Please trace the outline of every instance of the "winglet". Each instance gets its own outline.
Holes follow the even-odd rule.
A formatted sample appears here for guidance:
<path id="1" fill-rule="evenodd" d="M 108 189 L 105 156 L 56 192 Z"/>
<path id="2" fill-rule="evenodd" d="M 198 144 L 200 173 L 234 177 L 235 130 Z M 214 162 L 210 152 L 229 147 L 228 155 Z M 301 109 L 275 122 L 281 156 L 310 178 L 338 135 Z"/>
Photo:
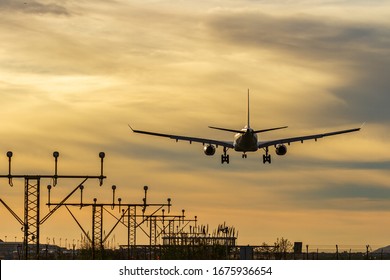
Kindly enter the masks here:
<path id="1" fill-rule="evenodd" d="M 364 128 L 362 127 L 365 126 L 366 122 L 362 122 L 364 123 L 360 126 L 360 129 Z"/>
<path id="2" fill-rule="evenodd" d="M 131 124 L 128 124 L 129 128 L 134 132 L 134 129 L 129 125 Z"/>

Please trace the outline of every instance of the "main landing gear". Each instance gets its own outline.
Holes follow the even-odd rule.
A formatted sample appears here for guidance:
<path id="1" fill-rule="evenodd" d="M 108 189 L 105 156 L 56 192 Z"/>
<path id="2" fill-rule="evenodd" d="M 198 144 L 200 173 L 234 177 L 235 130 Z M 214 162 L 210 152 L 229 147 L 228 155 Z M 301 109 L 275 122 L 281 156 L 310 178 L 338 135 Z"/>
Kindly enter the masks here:
<path id="1" fill-rule="evenodd" d="M 229 164 L 229 155 L 227 153 L 228 148 L 224 147 L 223 152 L 223 154 L 221 156 L 221 164 L 225 163 Z M 270 156 L 268 147 L 265 147 L 264 150 L 265 150 L 265 154 L 263 156 L 263 162 L 264 164 L 267 163 L 271 164 L 271 154 Z M 247 158 L 247 154 L 245 152 L 242 154 L 242 158 Z"/>
<path id="2" fill-rule="evenodd" d="M 264 148 L 265 151 L 265 155 L 263 155 L 263 163 L 264 165 L 267 161 L 270 165 L 271 163 L 271 155 L 269 155 L 268 151 L 269 153 L 269 151 L 268 147 Z"/>
<path id="3" fill-rule="evenodd" d="M 225 146 L 223 149 L 223 154 L 221 156 L 221 163 L 222 165 L 225 161 L 228 165 L 229 163 L 229 155 L 227 155 L 227 149 Z"/>

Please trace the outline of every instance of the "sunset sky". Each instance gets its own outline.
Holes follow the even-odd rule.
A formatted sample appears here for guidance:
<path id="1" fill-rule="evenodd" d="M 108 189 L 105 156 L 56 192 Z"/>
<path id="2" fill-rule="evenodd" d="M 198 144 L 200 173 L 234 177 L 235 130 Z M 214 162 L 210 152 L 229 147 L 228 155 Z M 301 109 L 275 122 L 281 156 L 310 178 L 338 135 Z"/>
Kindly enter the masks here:
<path id="1" fill-rule="evenodd" d="M 198 216 L 199 224 L 209 224 L 211 229 L 224 222 L 239 229 L 238 243 L 256 245 L 271 243 L 280 237 L 309 244 L 327 244 L 390 245 L 390 223 L 390 109 L 390 1 L 347 0 L 281 1 L 242 0 L 174 1 L 121 0 L 91 1 L 78 0 L 40 1 L 0 0 L 0 97 L 1 103 L 0 174 L 8 174 L 7 150 L 13 151 L 13 174 L 52 174 L 54 169 L 53 151 L 60 151 L 59 174 L 100 175 L 98 152 L 105 151 L 105 174 L 108 178 L 101 188 L 95 181 L 88 182 L 84 196 L 85 201 L 111 202 L 111 185 L 118 185 L 117 194 L 126 203 L 142 203 L 143 185 L 149 185 L 149 203 L 165 203 L 167 197 L 172 198 L 172 213 L 180 213 L 184 208 L 188 217 Z M 357 127 L 366 122 L 361 132 L 290 145 L 286 156 L 278 157 L 271 148 L 272 165 L 262 163 L 262 151 L 248 154 L 248 159 L 242 159 L 241 154 L 230 151 L 230 165 L 220 165 L 221 148 L 214 157 L 204 156 L 202 144 L 182 142 L 132 133 L 127 124 L 141 130 L 233 141 L 232 133 L 208 129 L 208 125 L 240 129 L 246 124 L 246 93 L 249 87 L 251 94 L 251 125 L 255 130 L 287 125 L 288 129 L 260 134 L 260 139 L 296 136 Z M 47 238 L 79 239 L 80 231 L 65 209 L 60 209 L 41 229 L 41 243 Z M 23 181 L 15 179 L 14 187 L 9 187 L 7 179 L 0 179 L 0 197 L 23 218 Z M 0 204 L 0 239 L 22 237 L 19 225 L 4 207 Z M 52 200 L 58 202 L 78 184 L 77 180 L 62 180 L 52 193 Z M 91 210 L 75 210 L 89 230 Z M 126 230 L 122 228 L 116 231 L 117 243 L 126 244 Z M 43 213 L 47 213 L 47 191 L 43 188 L 42 197 Z M 51 181 L 43 181 L 43 187 Z M 78 201 L 79 193 L 72 201 Z"/>

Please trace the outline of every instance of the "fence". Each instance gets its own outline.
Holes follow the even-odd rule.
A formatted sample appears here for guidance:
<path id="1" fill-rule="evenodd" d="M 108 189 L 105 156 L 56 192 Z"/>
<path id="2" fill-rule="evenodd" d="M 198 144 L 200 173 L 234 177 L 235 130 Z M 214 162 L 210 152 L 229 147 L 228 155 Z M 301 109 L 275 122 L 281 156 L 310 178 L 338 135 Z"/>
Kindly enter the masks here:
<path id="1" fill-rule="evenodd" d="M 137 259 L 141 260 L 160 259 L 205 260 L 209 259 L 253 260 L 390 260 L 390 247 L 363 245 L 306 245 L 301 247 L 302 250 L 295 250 L 284 251 L 276 246 L 229 246 L 217 244 L 218 245 L 158 245 L 152 246 L 148 245 L 130 246 L 124 245 L 116 249 L 104 249 L 97 254 L 97 259 L 129 259 Z M 42 245 L 42 249 L 40 253 L 40 259 L 92 259 L 91 248 L 86 248 L 76 249 L 75 246 L 71 249 L 50 245 Z M 13 242 L 2 242 L 0 248 L 0 258 L 5 259 L 21 259 L 20 253 L 24 244 Z M 131 255 L 127 252 L 131 249 Z"/>

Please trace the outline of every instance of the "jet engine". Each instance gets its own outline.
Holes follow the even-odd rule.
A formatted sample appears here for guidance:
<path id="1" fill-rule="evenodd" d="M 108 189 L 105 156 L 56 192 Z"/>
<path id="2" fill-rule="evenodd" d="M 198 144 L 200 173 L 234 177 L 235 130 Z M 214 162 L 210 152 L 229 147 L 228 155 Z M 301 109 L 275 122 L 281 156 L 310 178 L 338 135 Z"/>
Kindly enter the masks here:
<path id="1" fill-rule="evenodd" d="M 287 147 L 285 145 L 281 144 L 279 145 L 277 145 L 276 148 L 276 154 L 280 156 L 282 156 L 286 154 L 287 152 Z"/>
<path id="2" fill-rule="evenodd" d="M 215 154 L 216 150 L 216 147 L 212 145 L 206 145 L 208 146 L 204 146 L 204 152 L 207 156 L 211 156 Z"/>

